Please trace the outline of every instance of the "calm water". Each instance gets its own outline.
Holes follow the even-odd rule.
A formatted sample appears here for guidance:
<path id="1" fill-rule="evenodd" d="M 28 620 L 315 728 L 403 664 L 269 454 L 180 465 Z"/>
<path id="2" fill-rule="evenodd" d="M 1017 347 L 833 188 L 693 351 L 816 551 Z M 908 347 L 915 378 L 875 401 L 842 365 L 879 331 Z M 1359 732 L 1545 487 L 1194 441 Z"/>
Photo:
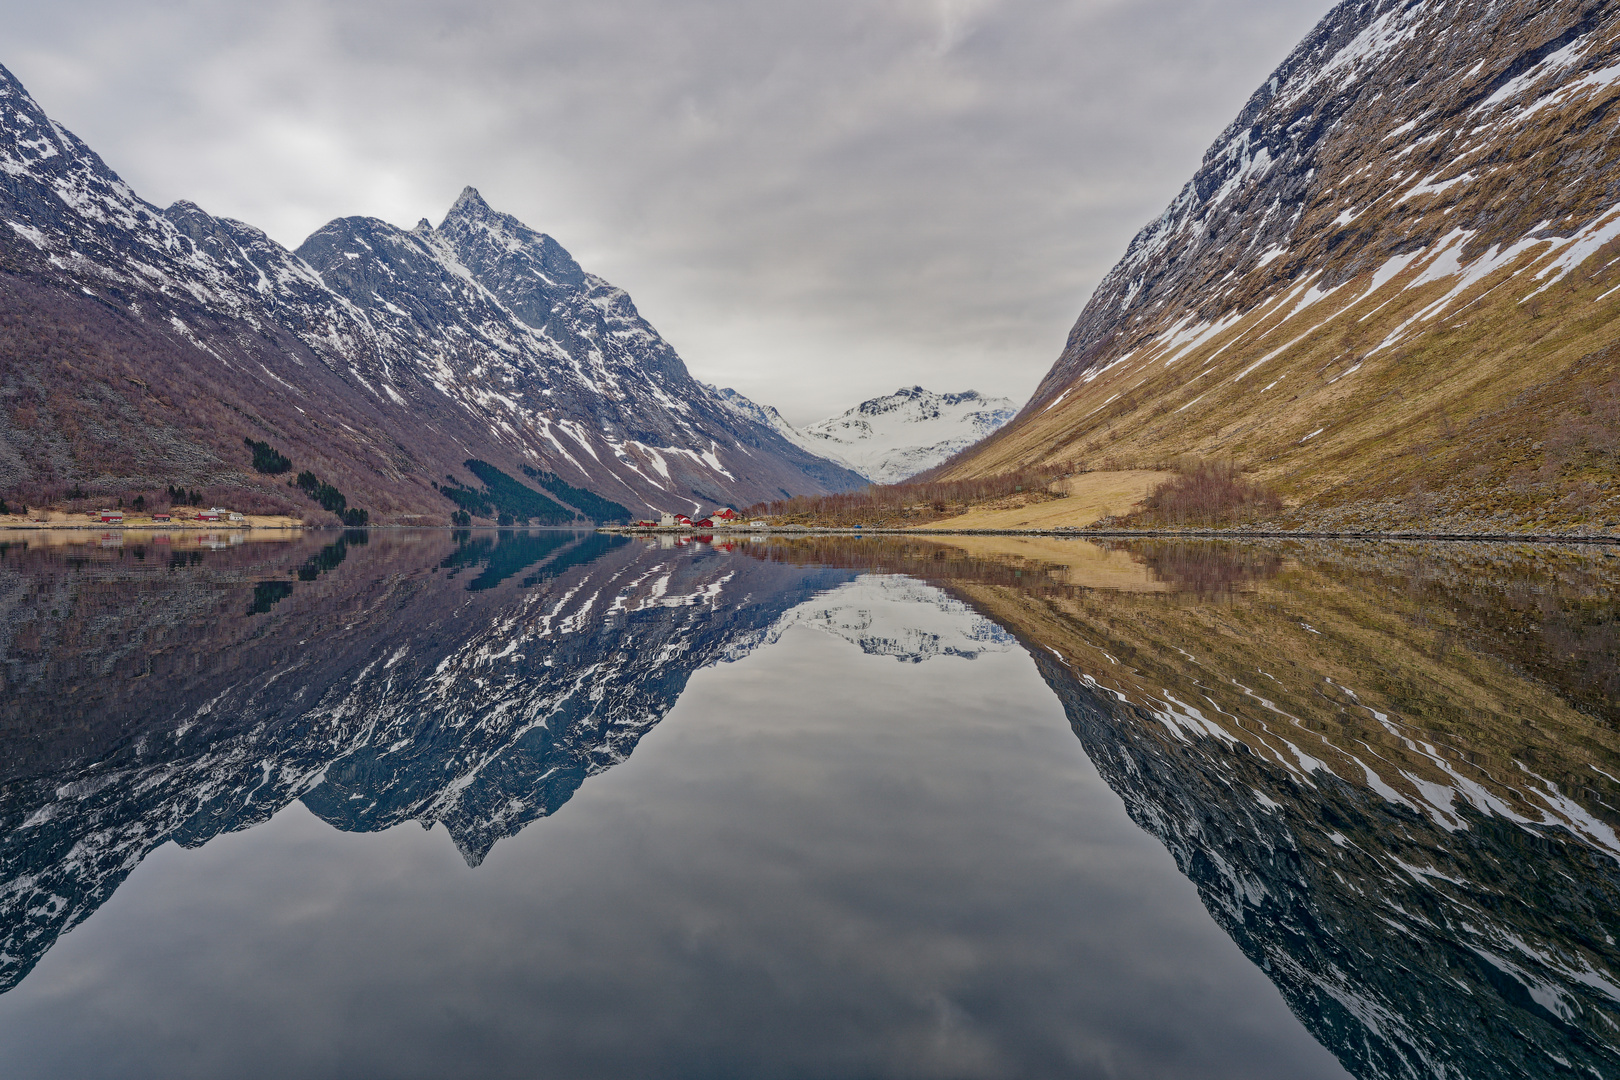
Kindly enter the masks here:
<path id="1" fill-rule="evenodd" d="M 0 548 L 0 1059 L 5 1077 L 1481 1077 L 1620 1076 L 1620 561 L 1599 550 L 1442 545 L 1120 545 L 987 538 L 663 544 L 571 532 L 318 534 L 293 541 L 94 534 Z"/>

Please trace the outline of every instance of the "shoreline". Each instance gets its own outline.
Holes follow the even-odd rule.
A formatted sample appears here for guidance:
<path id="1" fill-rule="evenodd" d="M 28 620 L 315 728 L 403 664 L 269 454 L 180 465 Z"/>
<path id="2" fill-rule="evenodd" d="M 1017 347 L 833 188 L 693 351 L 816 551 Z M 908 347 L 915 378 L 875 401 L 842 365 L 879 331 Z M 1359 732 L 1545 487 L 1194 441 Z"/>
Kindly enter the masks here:
<path id="1" fill-rule="evenodd" d="M 171 523 L 98 523 L 33 522 L 25 524 L 0 523 L 0 532 L 53 532 L 69 531 L 102 532 L 114 531 L 173 532 L 264 531 L 268 530 L 291 531 L 304 531 L 311 527 L 299 524 L 260 524 L 245 522 Z"/>
<path id="2" fill-rule="evenodd" d="M 907 536 L 927 538 L 957 536 L 1029 536 L 1076 539 L 1213 539 L 1236 540 L 1260 539 L 1525 543 L 1564 543 L 1620 546 L 1620 533 L 1472 533 L 1449 531 L 1424 532 L 1308 531 L 1231 529 L 1166 529 L 1144 530 L 1063 528 L 1049 529 L 963 529 L 819 527 L 802 527 L 708 530 L 685 528 L 653 528 L 599 527 L 598 532 L 630 536 L 779 537 L 810 536 Z"/>

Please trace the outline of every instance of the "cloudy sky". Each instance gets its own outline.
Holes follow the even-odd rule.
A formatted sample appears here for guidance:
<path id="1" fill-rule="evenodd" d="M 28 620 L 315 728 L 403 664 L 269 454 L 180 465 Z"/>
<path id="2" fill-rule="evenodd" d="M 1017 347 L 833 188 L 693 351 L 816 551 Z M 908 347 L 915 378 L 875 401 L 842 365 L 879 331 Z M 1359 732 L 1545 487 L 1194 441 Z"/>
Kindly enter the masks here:
<path id="1" fill-rule="evenodd" d="M 1331 5 L 1325 0 L 365 0 L 0 0 L 5 35 L 0 57 L 50 113 L 88 142 L 150 202 L 190 198 L 214 213 L 251 221 L 291 248 L 331 217 L 365 214 L 408 226 L 425 215 L 437 223 L 463 185 L 561 241 L 587 268 L 626 288 L 700 378 L 732 386 L 804 423 L 909 384 L 1027 397 L 1056 356 L 1087 296 L 1139 227 L 1160 213 L 1246 98 Z"/>

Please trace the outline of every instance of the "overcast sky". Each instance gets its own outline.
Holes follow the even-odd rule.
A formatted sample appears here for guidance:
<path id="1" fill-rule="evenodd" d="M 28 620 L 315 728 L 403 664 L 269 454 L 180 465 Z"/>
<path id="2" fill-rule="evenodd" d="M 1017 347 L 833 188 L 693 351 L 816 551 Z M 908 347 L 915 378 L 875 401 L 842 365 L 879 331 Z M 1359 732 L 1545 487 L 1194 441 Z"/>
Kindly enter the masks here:
<path id="1" fill-rule="evenodd" d="M 560 241 L 588 269 L 625 288 L 700 378 L 736 388 L 802 424 L 906 384 L 1026 398 L 1057 355 L 1086 298 L 1137 229 L 1163 210 L 1242 103 L 1331 5 L 1325 0 L 444 0 L 51 0 L 0 0 L 5 35 L 0 57 L 51 115 L 93 146 L 144 198 L 163 206 L 180 197 L 259 226 L 290 248 L 334 216 L 373 215 L 408 227 L 425 215 L 437 224 L 463 185 Z"/>

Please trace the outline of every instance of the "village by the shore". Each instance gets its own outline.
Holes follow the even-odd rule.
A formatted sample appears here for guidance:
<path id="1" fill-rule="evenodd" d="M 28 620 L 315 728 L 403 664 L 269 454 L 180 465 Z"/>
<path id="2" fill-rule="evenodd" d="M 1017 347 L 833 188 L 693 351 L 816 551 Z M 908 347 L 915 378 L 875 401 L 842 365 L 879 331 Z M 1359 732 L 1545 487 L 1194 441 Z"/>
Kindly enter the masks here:
<path id="1" fill-rule="evenodd" d="M 79 512 L 53 509 L 31 509 L 23 514 L 0 515 L 0 530 L 104 530 L 108 528 L 128 528 L 153 531 L 174 530 L 223 530 L 301 529 L 305 526 L 301 519 L 284 515 L 253 515 L 219 507 L 197 508 L 175 508 L 166 511 L 138 512 L 107 508 Z"/>

